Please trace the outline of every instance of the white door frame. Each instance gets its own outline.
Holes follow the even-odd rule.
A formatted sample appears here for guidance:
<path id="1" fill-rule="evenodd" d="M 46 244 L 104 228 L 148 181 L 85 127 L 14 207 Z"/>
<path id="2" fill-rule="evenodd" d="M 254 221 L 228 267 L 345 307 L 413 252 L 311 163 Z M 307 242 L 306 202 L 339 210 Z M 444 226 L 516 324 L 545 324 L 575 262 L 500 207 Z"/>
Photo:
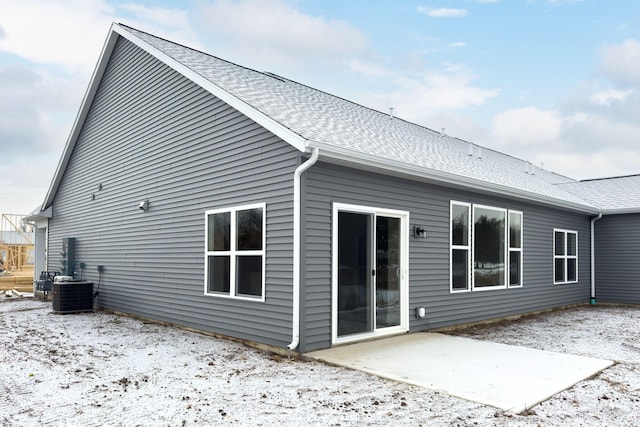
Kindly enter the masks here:
<path id="1" fill-rule="evenodd" d="M 376 207 L 339 203 L 333 203 L 332 212 L 332 328 L 332 344 L 338 344 L 407 332 L 409 328 L 409 211 L 403 211 Z M 338 259 L 338 212 L 347 212 L 373 215 L 374 221 L 377 216 L 399 218 L 401 223 L 400 247 L 401 251 L 400 259 L 400 325 L 376 330 L 374 325 L 374 331 L 350 335 L 343 337 L 338 337 L 338 274 L 339 270 Z M 372 256 L 375 260 L 375 252 Z"/>

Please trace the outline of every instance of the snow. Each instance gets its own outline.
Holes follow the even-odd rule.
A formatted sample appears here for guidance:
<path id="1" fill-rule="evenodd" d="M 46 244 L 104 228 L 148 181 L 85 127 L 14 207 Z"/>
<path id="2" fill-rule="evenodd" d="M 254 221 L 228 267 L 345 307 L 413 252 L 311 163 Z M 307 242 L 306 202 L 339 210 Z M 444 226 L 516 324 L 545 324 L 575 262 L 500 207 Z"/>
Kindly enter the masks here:
<path id="1" fill-rule="evenodd" d="M 591 379 L 583 381 L 523 414 L 513 414 L 430 390 L 382 379 L 360 372 L 313 362 L 290 360 L 229 341 L 172 327 L 101 312 L 66 315 L 52 314 L 51 305 L 35 299 L 0 299 L 0 425 L 15 426 L 40 425 L 151 425 L 328 425 L 543 426 L 638 426 L 640 420 L 640 307 L 606 306 L 586 306 L 546 313 L 513 321 L 466 328 L 449 333 L 471 338 L 613 360 L 618 363 Z"/>

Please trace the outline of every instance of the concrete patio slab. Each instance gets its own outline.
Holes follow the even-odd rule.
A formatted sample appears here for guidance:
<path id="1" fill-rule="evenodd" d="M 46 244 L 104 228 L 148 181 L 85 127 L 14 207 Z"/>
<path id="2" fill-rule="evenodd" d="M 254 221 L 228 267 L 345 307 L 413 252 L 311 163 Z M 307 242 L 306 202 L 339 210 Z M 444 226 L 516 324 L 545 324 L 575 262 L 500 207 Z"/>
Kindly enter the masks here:
<path id="1" fill-rule="evenodd" d="M 489 405 L 504 410 L 518 413 L 530 408 L 560 392 L 612 365 L 612 361 L 527 348 L 434 333 L 414 333 L 389 338 L 347 345 L 311 352 L 305 355 L 313 359 L 370 373 L 378 376 L 443 392 L 453 396 Z"/>

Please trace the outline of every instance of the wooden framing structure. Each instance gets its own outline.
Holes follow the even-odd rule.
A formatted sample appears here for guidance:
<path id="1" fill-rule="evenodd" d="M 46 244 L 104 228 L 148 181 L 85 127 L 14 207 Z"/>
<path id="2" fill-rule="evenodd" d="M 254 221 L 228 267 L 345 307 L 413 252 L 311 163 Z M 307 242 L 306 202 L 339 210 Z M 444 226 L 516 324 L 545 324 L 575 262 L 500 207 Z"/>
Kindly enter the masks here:
<path id="1" fill-rule="evenodd" d="M 6 271 L 19 270 L 31 265 L 33 261 L 34 248 L 33 235 L 33 226 L 22 220 L 27 215 L 9 214 L 2 214 L 0 218 L 0 259 L 2 262 L 0 267 Z"/>

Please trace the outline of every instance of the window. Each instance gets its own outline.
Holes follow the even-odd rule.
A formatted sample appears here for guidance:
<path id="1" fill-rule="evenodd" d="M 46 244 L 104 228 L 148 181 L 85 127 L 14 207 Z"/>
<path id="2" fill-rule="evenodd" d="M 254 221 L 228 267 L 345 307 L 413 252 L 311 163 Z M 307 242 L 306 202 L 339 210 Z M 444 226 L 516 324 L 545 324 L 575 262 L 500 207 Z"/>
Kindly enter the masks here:
<path id="1" fill-rule="evenodd" d="M 451 201 L 450 208 L 450 291 L 455 292 L 522 287 L 523 216 L 522 212 L 487 206 Z"/>
<path id="2" fill-rule="evenodd" d="M 264 300 L 265 226 L 265 204 L 219 210 L 213 210 L 205 212 L 206 224 L 205 293 L 211 295 Z"/>
<path id="3" fill-rule="evenodd" d="M 451 249 L 450 275 L 451 291 L 467 291 L 470 287 L 469 260 L 470 254 L 470 230 L 469 226 L 470 208 L 470 204 L 458 202 L 451 202 L 451 208 L 450 225 L 451 231 L 450 235 Z"/>
<path id="4" fill-rule="evenodd" d="M 506 266 L 505 260 L 506 238 L 506 210 L 483 206 L 474 206 L 473 241 L 473 285 L 474 289 L 485 288 L 505 288 Z"/>
<path id="5" fill-rule="evenodd" d="M 522 286 L 522 212 L 514 211 L 509 211 L 509 249 L 508 253 L 509 267 L 509 276 L 508 287 L 518 287 Z"/>
<path id="6" fill-rule="evenodd" d="M 575 231 L 554 229 L 554 284 L 576 283 L 578 281 L 577 258 L 577 232 Z"/>

